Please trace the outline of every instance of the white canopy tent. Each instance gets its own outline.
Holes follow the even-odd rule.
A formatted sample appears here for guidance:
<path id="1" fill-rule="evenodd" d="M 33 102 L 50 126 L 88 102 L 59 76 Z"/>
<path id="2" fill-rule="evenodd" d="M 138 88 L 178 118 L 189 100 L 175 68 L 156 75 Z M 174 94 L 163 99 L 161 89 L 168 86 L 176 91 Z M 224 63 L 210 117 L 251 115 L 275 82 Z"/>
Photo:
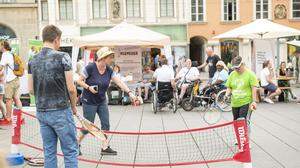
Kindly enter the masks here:
<path id="1" fill-rule="evenodd" d="M 287 44 L 293 45 L 299 47 L 300 47 L 300 41 L 298 40 L 294 40 L 287 42 Z"/>
<path id="2" fill-rule="evenodd" d="M 271 39 L 292 36 L 296 36 L 300 35 L 300 30 L 299 30 L 275 23 L 266 19 L 258 19 L 250 23 L 234 29 L 219 35 L 213 37 L 214 39 L 239 38 L 258 39 Z"/>
<path id="3" fill-rule="evenodd" d="M 123 22 L 110 29 L 103 32 L 90 35 L 83 36 L 74 38 L 73 41 L 74 46 L 78 47 L 89 46 L 108 46 L 112 47 L 117 46 L 147 46 L 145 47 L 157 46 L 162 47 L 171 43 L 170 37 L 167 36 L 150 30 L 145 28 L 139 27 L 135 25 L 126 23 L 127 22 Z"/>
<path id="4" fill-rule="evenodd" d="M 171 41 L 170 37 L 160 33 L 144 28 L 131 24 L 125 23 L 127 22 L 122 22 L 114 27 L 103 32 L 98 33 L 84 36 L 77 37 L 73 38 L 72 62 L 74 68 L 73 69 L 74 73 L 76 70 L 76 64 L 80 47 L 90 47 L 92 48 L 104 46 L 109 47 L 121 47 L 134 46 L 146 48 L 155 48 L 153 47 L 161 48 L 165 48 L 165 54 L 167 57 L 171 55 L 170 45 Z"/>

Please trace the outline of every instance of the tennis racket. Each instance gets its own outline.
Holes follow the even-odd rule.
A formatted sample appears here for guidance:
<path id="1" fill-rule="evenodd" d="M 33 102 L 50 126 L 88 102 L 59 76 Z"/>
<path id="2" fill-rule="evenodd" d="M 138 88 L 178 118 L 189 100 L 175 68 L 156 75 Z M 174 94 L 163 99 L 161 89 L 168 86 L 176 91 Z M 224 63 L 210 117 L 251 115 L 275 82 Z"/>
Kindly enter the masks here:
<path id="1" fill-rule="evenodd" d="M 248 112 L 246 117 L 246 121 L 247 123 L 249 136 L 250 136 L 251 128 L 251 118 L 252 114 L 256 109 L 250 106 L 249 107 Z"/>
<path id="2" fill-rule="evenodd" d="M 203 116 L 204 121 L 208 124 L 211 125 L 213 125 L 219 122 L 222 117 L 222 115 L 221 111 L 216 105 L 212 104 L 213 105 L 209 105 L 205 112 Z"/>
<path id="3" fill-rule="evenodd" d="M 82 116 L 78 114 L 76 114 L 77 119 L 79 120 L 83 128 L 86 130 L 95 137 L 101 140 L 102 141 L 106 141 L 107 139 L 107 137 L 103 131 L 91 122 L 86 119 Z"/>
<path id="4" fill-rule="evenodd" d="M 28 162 L 27 163 L 29 166 L 40 167 L 44 166 L 44 158 L 40 157 L 24 157 L 24 160 Z"/>

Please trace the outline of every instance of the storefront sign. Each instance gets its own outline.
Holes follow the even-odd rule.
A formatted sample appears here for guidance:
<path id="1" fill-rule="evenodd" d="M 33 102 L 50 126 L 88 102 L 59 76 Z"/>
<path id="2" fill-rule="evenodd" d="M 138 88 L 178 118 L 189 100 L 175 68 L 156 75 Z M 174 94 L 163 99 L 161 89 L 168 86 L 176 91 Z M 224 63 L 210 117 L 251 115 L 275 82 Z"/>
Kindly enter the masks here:
<path id="1" fill-rule="evenodd" d="M 61 42 L 61 46 L 63 47 L 72 46 L 73 45 L 72 40 L 72 38 L 70 37 L 62 37 Z"/>

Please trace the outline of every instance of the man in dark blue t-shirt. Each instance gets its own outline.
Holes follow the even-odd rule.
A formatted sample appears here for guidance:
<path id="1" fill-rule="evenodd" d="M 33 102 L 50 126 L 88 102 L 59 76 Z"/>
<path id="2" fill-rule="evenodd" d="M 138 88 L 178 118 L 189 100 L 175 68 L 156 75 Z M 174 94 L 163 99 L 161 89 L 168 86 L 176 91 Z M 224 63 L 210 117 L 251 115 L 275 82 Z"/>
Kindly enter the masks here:
<path id="1" fill-rule="evenodd" d="M 60 41 L 62 32 L 56 27 L 52 25 L 49 25 L 44 28 L 42 33 L 44 46 L 41 51 L 30 60 L 28 67 L 29 77 L 28 75 L 30 93 L 35 95 L 37 111 L 36 116 L 39 121 L 43 144 L 45 162 L 44 165 L 45 168 L 57 168 L 57 160 L 56 156 L 57 150 L 57 141 L 60 140 L 61 148 L 64 155 L 65 167 L 78 168 L 78 163 L 77 159 L 78 151 L 78 145 L 76 137 L 76 129 L 73 116 L 77 112 L 76 107 L 76 89 L 73 82 L 72 65 L 70 56 L 66 53 L 57 51 L 60 46 Z"/>
<path id="2" fill-rule="evenodd" d="M 210 83 L 217 69 L 216 66 L 217 62 L 221 60 L 219 56 L 215 54 L 214 53 L 213 49 L 211 47 L 207 47 L 206 51 L 207 57 L 206 61 L 202 65 L 198 66 L 198 69 L 201 69 L 207 66 L 208 64 L 209 70 L 208 68 L 209 76 L 209 81 Z"/>

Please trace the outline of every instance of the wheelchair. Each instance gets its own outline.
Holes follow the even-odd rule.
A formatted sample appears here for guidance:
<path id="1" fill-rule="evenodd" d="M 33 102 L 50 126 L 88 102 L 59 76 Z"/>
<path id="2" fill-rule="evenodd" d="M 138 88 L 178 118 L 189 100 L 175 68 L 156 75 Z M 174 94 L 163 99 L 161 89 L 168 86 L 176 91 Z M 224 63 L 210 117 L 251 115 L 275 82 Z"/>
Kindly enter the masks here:
<path id="1" fill-rule="evenodd" d="M 163 108 L 167 107 L 170 109 L 172 109 L 173 113 L 177 113 L 176 112 L 178 108 L 178 98 L 177 89 L 172 87 L 171 82 L 156 82 L 156 86 L 154 90 L 153 89 L 152 102 L 152 108 L 155 115 L 159 110 L 160 112 Z"/>
<path id="2" fill-rule="evenodd" d="M 218 94 L 219 92 L 224 93 L 224 90 L 226 93 L 226 89 L 220 85 L 213 85 L 206 87 L 201 90 L 199 90 L 199 86 L 201 82 L 200 80 L 196 80 L 196 81 L 191 82 L 188 89 L 187 88 L 187 93 L 188 93 L 187 97 L 182 100 L 181 104 L 182 108 L 186 111 L 190 111 L 192 110 L 196 107 L 200 107 L 200 111 L 205 111 L 209 106 L 210 105 L 214 103 L 219 106 L 220 103 L 217 102 L 221 100 L 219 100 L 221 96 L 225 96 L 222 94 Z M 219 107 L 223 110 L 224 107 Z"/>

